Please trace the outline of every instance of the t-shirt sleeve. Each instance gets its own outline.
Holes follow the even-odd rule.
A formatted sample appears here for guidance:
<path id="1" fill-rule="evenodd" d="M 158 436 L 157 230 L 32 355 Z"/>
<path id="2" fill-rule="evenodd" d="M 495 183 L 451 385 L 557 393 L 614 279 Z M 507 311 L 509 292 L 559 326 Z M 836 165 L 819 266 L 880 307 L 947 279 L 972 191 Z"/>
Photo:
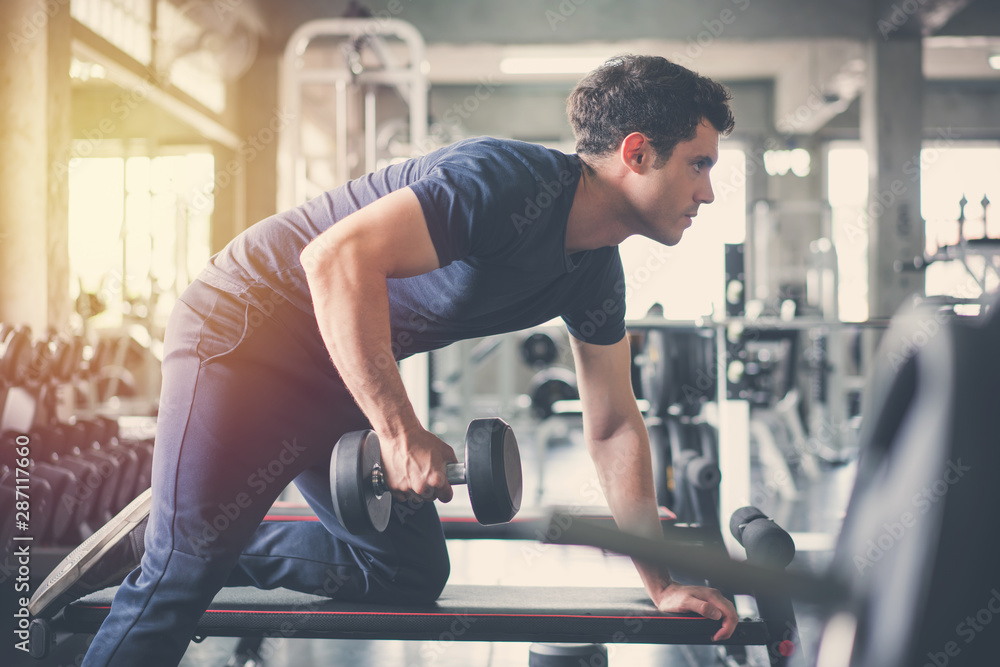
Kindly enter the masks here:
<path id="1" fill-rule="evenodd" d="M 487 144 L 456 150 L 442 159 L 427 173 L 409 186 L 419 199 L 441 267 L 468 256 L 486 256 L 498 252 L 516 239 L 519 231 L 510 219 L 517 201 L 523 202 L 526 193 L 535 187 L 534 179 L 527 168 L 505 149 Z"/>
<path id="2" fill-rule="evenodd" d="M 595 251 L 592 265 L 586 268 L 586 279 L 581 282 L 578 292 L 581 296 L 562 316 L 569 332 L 576 338 L 585 342 L 600 345 L 611 345 L 621 340 L 626 334 L 625 319 L 625 284 L 624 273 L 619 251 L 616 246 Z"/>

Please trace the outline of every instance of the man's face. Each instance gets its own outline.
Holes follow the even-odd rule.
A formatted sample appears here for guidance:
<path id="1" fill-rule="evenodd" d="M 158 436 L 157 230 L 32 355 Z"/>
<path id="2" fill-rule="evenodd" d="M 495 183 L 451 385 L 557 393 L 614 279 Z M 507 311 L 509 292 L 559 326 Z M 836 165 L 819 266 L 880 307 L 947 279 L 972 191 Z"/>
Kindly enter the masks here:
<path id="1" fill-rule="evenodd" d="M 675 148 L 669 159 L 658 169 L 647 169 L 643 172 L 634 192 L 633 204 L 637 217 L 638 226 L 635 232 L 671 247 L 680 241 L 683 233 L 692 223 L 692 219 L 698 212 L 700 205 L 711 203 L 714 199 L 709 172 L 718 159 L 719 133 L 705 120 L 697 128 L 696 135 L 692 140 L 680 143 Z M 655 151 L 649 150 L 649 157 L 655 161 Z"/>

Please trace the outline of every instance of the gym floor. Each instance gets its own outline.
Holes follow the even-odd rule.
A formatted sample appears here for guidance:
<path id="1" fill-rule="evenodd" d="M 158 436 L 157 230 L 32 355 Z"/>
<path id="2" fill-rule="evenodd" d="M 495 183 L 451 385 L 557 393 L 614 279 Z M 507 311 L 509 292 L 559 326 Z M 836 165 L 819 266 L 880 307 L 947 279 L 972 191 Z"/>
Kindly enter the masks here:
<path id="1" fill-rule="evenodd" d="M 587 548 L 549 546 L 540 550 L 528 542 L 479 540 L 449 542 L 452 565 L 451 583 L 503 585 L 642 586 L 630 560 Z M 314 665 L 404 665 L 408 667 L 523 666 L 528 664 L 528 643 L 426 642 L 287 639 L 268 639 L 261 652 L 267 667 Z M 787 502 L 774 495 L 760 504 L 762 509 L 791 531 L 837 534 L 853 480 L 854 466 L 824 469 L 819 477 L 796 480 L 800 496 Z M 543 504 L 579 505 L 582 490 L 595 488 L 596 475 L 579 436 L 551 448 L 546 455 Z M 616 644 L 608 646 L 611 665 L 667 665 L 688 666 L 717 664 L 713 647 Z M 182 663 L 183 667 L 220 667 L 226 664 L 238 640 L 226 638 L 209 638 L 200 643 L 192 643 Z M 795 605 L 803 650 L 790 664 L 795 667 L 809 664 L 815 653 L 822 620 L 813 608 Z M 520 443 L 525 475 L 525 508 L 537 498 L 536 443 L 521 429 Z M 791 568 L 822 569 L 829 556 L 829 552 L 799 552 Z M 458 493 L 451 504 L 439 506 L 442 513 L 471 514 L 467 496 Z M 50 664 L 71 664 L 76 651 L 67 645 Z M 762 647 L 750 647 L 750 655 L 760 664 L 767 663 Z M 754 479 L 756 489 L 764 473 L 755 460 Z"/>

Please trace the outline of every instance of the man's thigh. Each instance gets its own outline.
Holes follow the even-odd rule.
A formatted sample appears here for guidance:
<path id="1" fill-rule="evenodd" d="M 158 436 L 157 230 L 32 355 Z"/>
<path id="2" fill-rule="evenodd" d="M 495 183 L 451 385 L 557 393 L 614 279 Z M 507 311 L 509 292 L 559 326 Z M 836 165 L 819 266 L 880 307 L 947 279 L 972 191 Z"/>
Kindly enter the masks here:
<path id="1" fill-rule="evenodd" d="M 299 473 L 328 459 L 333 446 L 342 433 L 367 426 L 367 422 L 327 359 L 325 368 L 317 362 L 317 355 L 290 333 L 301 313 L 290 306 L 278 308 L 269 316 L 230 295 L 204 288 L 178 304 L 169 326 L 165 349 L 157 440 L 154 448 L 152 538 L 165 541 L 162 546 L 205 557 L 220 549 L 226 553 L 245 544 L 275 498 Z"/>

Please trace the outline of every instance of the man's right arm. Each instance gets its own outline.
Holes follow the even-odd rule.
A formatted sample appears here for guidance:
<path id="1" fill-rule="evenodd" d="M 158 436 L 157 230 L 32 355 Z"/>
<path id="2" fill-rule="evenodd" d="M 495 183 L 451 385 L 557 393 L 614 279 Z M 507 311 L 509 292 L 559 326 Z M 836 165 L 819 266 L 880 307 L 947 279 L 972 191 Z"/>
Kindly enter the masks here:
<path id="1" fill-rule="evenodd" d="M 306 274 L 321 335 L 341 377 L 380 438 L 388 482 L 398 498 L 413 495 L 450 501 L 452 493 L 445 476 L 445 463 L 455 461 L 453 450 L 422 427 L 408 398 L 392 352 L 387 279 L 416 276 L 440 267 L 420 203 L 411 189 L 405 188 L 387 195 L 337 222 L 315 239 L 301 253 L 300 260 Z"/>

